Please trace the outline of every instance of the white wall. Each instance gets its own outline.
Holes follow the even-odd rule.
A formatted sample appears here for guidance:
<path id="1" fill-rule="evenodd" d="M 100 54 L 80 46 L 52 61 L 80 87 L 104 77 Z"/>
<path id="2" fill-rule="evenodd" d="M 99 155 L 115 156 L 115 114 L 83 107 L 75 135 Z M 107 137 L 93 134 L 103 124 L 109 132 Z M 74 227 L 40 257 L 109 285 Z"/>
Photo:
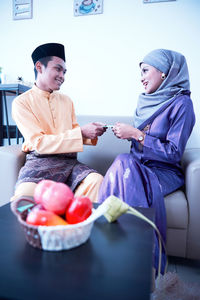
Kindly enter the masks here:
<path id="1" fill-rule="evenodd" d="M 196 113 L 197 121 L 191 138 L 188 144 L 191 147 L 200 147 L 200 131 L 198 130 L 200 122 L 199 105 L 199 82 L 200 24 L 200 0 L 179 0 L 175 1 L 149 4 L 143 4 L 143 0 L 104 0 L 104 13 L 100 15 L 73 17 L 73 0 L 33 0 L 33 19 L 12 21 L 12 0 L 0 0 L 0 20 L 1 24 L 0 37 L 0 66 L 4 67 L 8 79 L 13 80 L 22 75 L 25 81 L 34 81 L 33 68 L 30 56 L 35 47 L 42 43 L 51 42 L 62 42 L 66 48 L 67 70 L 66 80 L 61 91 L 68 94 L 74 102 L 77 114 L 93 114 L 100 115 L 104 114 L 117 115 L 132 115 L 136 106 L 137 96 L 142 90 L 138 63 L 146 53 L 156 48 L 167 48 L 182 52 L 187 58 L 190 73 L 192 97 Z"/>

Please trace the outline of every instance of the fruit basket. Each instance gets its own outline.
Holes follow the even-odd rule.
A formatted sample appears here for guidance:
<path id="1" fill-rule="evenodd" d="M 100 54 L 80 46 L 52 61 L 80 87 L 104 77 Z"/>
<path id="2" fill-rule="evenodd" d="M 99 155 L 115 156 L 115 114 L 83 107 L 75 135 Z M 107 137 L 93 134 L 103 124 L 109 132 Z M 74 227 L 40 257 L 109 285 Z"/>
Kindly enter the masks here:
<path id="1" fill-rule="evenodd" d="M 44 250 L 51 251 L 56 251 L 67 250 L 79 246 L 84 243 L 89 239 L 94 222 L 94 218 L 93 216 L 95 211 L 93 208 L 93 211 L 89 218 L 82 222 L 75 224 L 62 225 L 54 226 L 40 226 L 30 225 L 25 222 L 29 210 L 35 203 L 32 197 L 26 197 L 26 199 L 23 198 L 17 199 L 11 203 L 11 209 L 17 218 L 25 233 L 26 239 L 31 246 Z M 24 203 L 26 203 L 27 209 L 20 211 L 20 207 L 24 207 Z"/>

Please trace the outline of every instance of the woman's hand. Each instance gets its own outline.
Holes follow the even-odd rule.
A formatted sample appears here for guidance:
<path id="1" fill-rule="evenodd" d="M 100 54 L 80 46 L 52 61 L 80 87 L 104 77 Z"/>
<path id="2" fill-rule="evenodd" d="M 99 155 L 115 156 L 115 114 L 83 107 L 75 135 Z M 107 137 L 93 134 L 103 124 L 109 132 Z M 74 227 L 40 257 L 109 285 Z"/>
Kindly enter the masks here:
<path id="1" fill-rule="evenodd" d="M 132 126 L 128 124 L 122 123 L 116 123 L 112 129 L 116 137 L 117 137 L 121 139 L 130 139 L 132 138 L 138 140 L 138 139 L 140 136 L 144 136 L 143 132 Z"/>

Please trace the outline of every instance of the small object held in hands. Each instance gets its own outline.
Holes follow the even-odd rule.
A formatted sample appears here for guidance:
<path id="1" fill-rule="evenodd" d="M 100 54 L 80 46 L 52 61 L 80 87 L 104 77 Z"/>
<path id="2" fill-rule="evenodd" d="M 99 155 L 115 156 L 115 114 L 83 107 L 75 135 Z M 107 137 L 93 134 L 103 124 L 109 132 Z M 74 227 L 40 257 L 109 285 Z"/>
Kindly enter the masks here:
<path id="1" fill-rule="evenodd" d="M 115 126 L 113 125 L 105 125 L 102 127 L 107 128 L 113 128 Z"/>

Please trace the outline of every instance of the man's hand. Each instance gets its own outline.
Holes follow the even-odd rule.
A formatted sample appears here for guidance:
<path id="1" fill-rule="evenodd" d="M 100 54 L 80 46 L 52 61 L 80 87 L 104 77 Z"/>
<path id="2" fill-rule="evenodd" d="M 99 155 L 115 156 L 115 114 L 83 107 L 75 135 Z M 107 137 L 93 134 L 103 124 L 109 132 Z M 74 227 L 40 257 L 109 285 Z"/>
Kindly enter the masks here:
<path id="1" fill-rule="evenodd" d="M 100 136 L 105 132 L 107 128 L 102 127 L 106 124 L 104 124 L 99 122 L 92 122 L 94 123 L 90 123 L 85 125 L 81 127 L 81 130 L 83 138 L 95 139 L 96 137 Z"/>

